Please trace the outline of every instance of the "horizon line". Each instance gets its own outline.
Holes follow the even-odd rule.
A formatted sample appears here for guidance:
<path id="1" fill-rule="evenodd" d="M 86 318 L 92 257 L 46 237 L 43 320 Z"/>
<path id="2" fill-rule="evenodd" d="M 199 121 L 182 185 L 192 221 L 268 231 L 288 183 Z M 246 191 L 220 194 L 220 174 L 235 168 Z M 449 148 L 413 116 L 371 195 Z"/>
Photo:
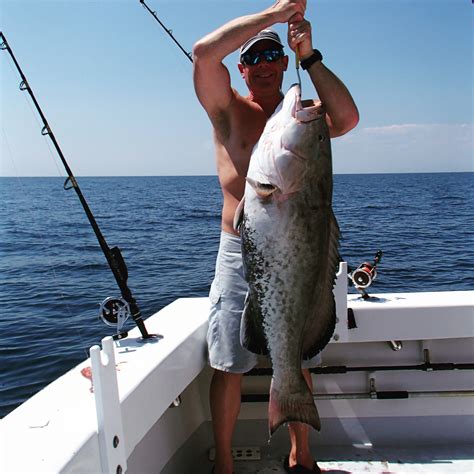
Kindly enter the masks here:
<path id="1" fill-rule="evenodd" d="M 474 168 L 473 170 L 455 171 L 390 171 L 368 172 L 351 172 L 333 173 L 333 176 L 344 175 L 377 175 L 400 174 L 433 174 L 474 173 Z M 166 177 L 218 177 L 218 174 L 186 174 L 180 175 L 176 174 L 148 175 L 90 175 L 73 175 L 77 178 L 121 178 Z M 0 175 L 0 178 L 52 178 L 63 179 L 67 178 L 67 175 L 62 176 L 54 175 L 56 176 L 48 175 Z"/>

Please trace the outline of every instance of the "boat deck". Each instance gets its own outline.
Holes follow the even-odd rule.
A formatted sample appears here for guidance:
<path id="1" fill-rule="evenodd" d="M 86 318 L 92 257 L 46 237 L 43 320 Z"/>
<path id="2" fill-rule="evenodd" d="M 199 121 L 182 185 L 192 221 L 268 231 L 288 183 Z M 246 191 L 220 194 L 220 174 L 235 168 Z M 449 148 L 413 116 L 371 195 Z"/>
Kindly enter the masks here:
<path id="1" fill-rule="evenodd" d="M 313 374 L 315 397 L 322 424 L 321 432 L 310 431 L 310 448 L 324 472 L 381 473 L 474 473 L 474 393 L 472 373 L 473 349 L 473 292 L 380 295 L 370 303 L 347 295 L 342 287 L 343 308 L 334 339 L 323 352 L 323 366 L 339 369 L 334 372 Z M 212 373 L 207 364 L 206 339 L 209 302 L 207 298 L 178 299 L 147 320 L 148 332 L 163 336 L 150 344 L 141 343 L 137 329 L 131 330 L 129 337 L 114 344 L 111 339 L 104 340 L 102 352 L 98 347 L 91 350 L 92 358 L 84 361 L 51 384 L 0 421 L 0 472 L 115 472 L 177 474 L 209 474 L 213 465 L 208 455 L 214 444 L 209 403 L 209 389 Z M 268 394 L 270 375 L 262 373 L 244 378 L 242 390 L 244 397 L 233 439 L 234 446 L 253 447 L 258 456 L 235 463 L 235 474 L 284 472 L 283 461 L 289 450 L 288 429 L 278 429 L 268 445 L 268 404 L 263 397 Z M 349 305 L 353 311 L 357 326 L 349 330 L 346 318 Z"/>
<path id="2" fill-rule="evenodd" d="M 461 474 L 474 472 L 474 448 L 470 446 L 447 447 L 441 446 L 418 446 L 420 447 L 363 449 L 343 447 L 322 447 L 314 453 L 318 459 L 318 464 L 323 472 L 332 474 L 347 473 L 418 473 L 437 474 L 454 473 Z M 235 463 L 235 474 L 270 474 L 285 473 L 283 462 L 285 455 L 277 456 L 270 454 L 267 447 L 261 447 L 262 460 L 256 461 L 240 461 Z M 198 473 L 210 473 L 212 468 L 212 462 Z"/>
<path id="3" fill-rule="evenodd" d="M 470 474 L 474 473 L 474 445 L 472 435 L 474 428 L 472 417 L 444 417 L 437 418 L 418 417 L 414 419 L 407 417 L 388 417 L 371 420 L 344 420 L 343 424 L 347 430 L 346 437 L 342 436 L 337 425 L 340 421 L 328 419 L 323 420 L 324 432 L 310 431 L 310 449 L 323 472 L 335 474 L 339 473 L 420 474 Z M 290 446 L 288 430 L 281 427 L 268 442 L 267 420 L 239 420 L 233 437 L 234 474 L 269 474 L 286 473 L 283 464 Z M 211 474 L 214 461 L 212 427 L 207 421 L 182 445 L 160 473 L 165 474 L 189 474 L 191 461 L 193 474 Z M 133 455 L 129 463 L 130 472 L 135 472 L 137 458 Z M 456 433 L 456 425 L 461 430 Z"/>
<path id="4" fill-rule="evenodd" d="M 370 425 L 359 419 L 361 430 L 371 437 L 353 437 L 351 445 L 347 437 L 343 445 L 335 443 L 335 422 L 327 422 L 324 436 L 314 431 L 310 432 L 310 449 L 323 472 L 330 473 L 366 473 L 403 474 L 407 473 L 446 474 L 452 473 L 461 474 L 474 474 L 474 445 L 472 441 L 472 430 L 474 426 L 470 420 L 465 423 L 457 417 L 451 419 L 443 417 L 441 422 L 420 418 L 416 420 L 381 418 L 377 423 L 380 433 L 370 429 Z M 266 420 L 239 420 L 234 435 L 234 474 L 269 474 L 286 473 L 283 464 L 290 445 L 287 430 L 282 428 L 267 443 L 266 428 Z M 212 428 L 208 421 L 199 427 L 193 434 L 178 450 L 161 472 L 163 474 L 189 474 L 191 465 L 193 474 L 208 474 L 212 471 L 214 456 Z M 460 424 L 465 436 L 449 441 L 446 437 L 446 430 L 451 432 L 454 423 Z M 405 441 L 401 443 L 386 437 L 381 439 L 380 434 L 392 431 L 399 441 L 402 436 L 402 426 L 407 430 Z M 130 472 L 135 472 L 138 458 L 134 456 L 129 460 Z M 374 444 L 369 442 L 357 444 L 356 439 L 372 439 Z M 427 432 L 425 438 L 420 435 L 422 431 Z M 429 444 L 421 444 L 429 438 Z M 433 442 L 437 437 L 439 442 Z"/>

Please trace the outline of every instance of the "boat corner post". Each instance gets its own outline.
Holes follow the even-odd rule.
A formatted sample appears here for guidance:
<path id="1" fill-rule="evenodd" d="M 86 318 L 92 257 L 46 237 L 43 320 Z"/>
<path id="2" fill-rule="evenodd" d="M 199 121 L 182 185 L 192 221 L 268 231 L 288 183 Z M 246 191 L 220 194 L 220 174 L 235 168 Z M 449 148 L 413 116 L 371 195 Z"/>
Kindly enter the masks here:
<path id="1" fill-rule="evenodd" d="M 127 461 L 121 409 L 118 387 L 113 337 L 109 336 L 102 340 L 102 351 L 98 345 L 91 347 L 90 351 L 92 370 L 92 377 L 96 406 L 99 445 L 101 466 L 101 472 L 109 474 L 121 474 L 125 472 L 127 467 Z"/>
<path id="2" fill-rule="evenodd" d="M 333 336 L 332 337 L 331 342 L 347 342 L 349 334 L 348 319 L 347 295 L 348 291 L 348 266 L 346 262 L 340 262 L 333 291 L 336 305 L 336 324 Z"/>

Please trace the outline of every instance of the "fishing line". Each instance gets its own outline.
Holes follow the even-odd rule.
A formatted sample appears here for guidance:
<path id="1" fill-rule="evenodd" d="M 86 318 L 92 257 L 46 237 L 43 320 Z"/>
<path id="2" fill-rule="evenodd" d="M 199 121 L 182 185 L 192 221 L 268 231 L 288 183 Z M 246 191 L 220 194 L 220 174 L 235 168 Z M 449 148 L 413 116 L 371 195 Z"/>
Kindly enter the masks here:
<path id="1" fill-rule="evenodd" d="M 106 298 L 101 306 L 100 315 L 103 321 L 110 325 L 117 324 L 117 334 L 113 335 L 114 339 L 121 339 L 127 336 L 128 332 L 121 332 L 122 327 L 130 315 L 138 328 L 142 336 L 141 341 L 146 342 L 158 339 L 156 335 L 150 335 L 147 331 L 139 307 L 128 286 L 128 270 L 119 247 L 110 248 L 107 244 L 74 176 L 44 115 L 29 84 L 11 49 L 3 33 L 0 30 L 0 49 L 8 52 L 11 57 L 22 80 L 19 90 L 28 92 L 44 125 L 41 131 L 42 135 L 49 136 L 64 167 L 68 176 L 63 186 L 65 190 L 74 189 L 78 197 L 96 236 L 99 244 L 113 274 L 122 296 L 121 298 Z"/>
<path id="2" fill-rule="evenodd" d="M 55 166 L 57 171 L 58 177 L 64 177 L 64 172 L 61 172 L 57 159 L 52 151 L 51 146 L 49 142 L 46 138 L 46 136 L 42 135 L 44 142 L 49 150 L 50 156 Z M 41 125 L 36 114 L 35 113 L 32 107 L 32 104 L 24 94 L 20 94 L 20 95 L 27 105 L 38 127 L 41 128 Z M 13 76 L 17 73 L 10 61 L 6 61 L 12 72 Z M 15 166 L 15 171 L 18 178 L 19 176 L 18 171 Z M 13 159 L 12 162 L 13 164 Z"/>
<path id="3" fill-rule="evenodd" d="M 296 47 L 295 52 L 295 62 L 296 70 L 298 81 L 300 91 L 300 95 L 302 98 L 302 83 L 300 75 L 300 66 L 299 51 L 298 47 Z"/>
<path id="4" fill-rule="evenodd" d="M 167 28 L 158 17 L 156 11 L 151 10 L 144 0 L 139 0 L 140 4 L 150 13 L 179 48 L 190 61 L 193 62 L 192 55 L 191 53 L 186 51 L 183 47 L 177 40 L 173 34 L 172 30 Z M 295 55 L 296 71 L 301 94 L 302 96 L 302 83 L 300 75 L 300 62 L 299 57 L 298 48 L 296 48 Z"/>
<path id="5" fill-rule="evenodd" d="M 75 316 L 66 298 L 66 295 L 63 291 L 63 284 L 56 272 L 54 265 L 50 263 L 47 268 L 51 274 L 55 288 L 58 288 L 59 297 L 71 320 L 80 319 L 79 315 Z M 29 200 L 29 194 L 19 174 L 14 157 L 14 155 L 4 127 L 2 125 L 3 138 L 10 161 L 15 172 L 15 177 L 22 193 L 26 200 Z M 82 345 L 86 358 L 89 357 L 86 343 L 87 339 L 83 334 L 80 324 L 76 329 Z M 35 235 L 35 239 L 37 239 L 44 248 L 48 248 L 49 243 L 44 235 L 40 232 Z M 26 207 L 28 214 L 33 222 L 37 220 L 37 215 L 35 215 L 30 207 Z"/>
<path id="6" fill-rule="evenodd" d="M 192 55 L 190 52 L 187 52 L 174 36 L 171 29 L 169 29 L 161 22 L 156 13 L 156 11 L 151 10 L 145 2 L 144 0 L 139 0 L 139 3 L 150 13 L 179 48 L 190 61 L 193 62 Z M 300 74 L 300 61 L 299 56 L 298 47 L 296 47 L 295 54 L 295 59 L 296 71 L 300 92 L 300 97 L 302 97 L 302 82 Z"/>
<path id="7" fill-rule="evenodd" d="M 60 299 L 68 314 L 73 323 L 76 319 L 80 320 L 81 317 L 73 312 L 67 300 L 67 296 L 63 289 L 63 284 L 56 271 L 54 265 L 50 263 L 47 267 L 52 276 L 53 282 Z M 29 194 L 21 178 L 14 156 L 13 150 L 4 127 L 2 125 L 3 138 L 11 164 L 15 173 L 15 177 L 21 191 L 25 199 L 29 201 Z M 53 153 L 50 144 L 44 135 L 42 139 L 48 148 L 50 157 L 56 168 L 58 177 L 63 178 L 64 176 L 58 164 L 57 159 Z M 84 347 L 83 351 L 86 357 L 89 357 L 88 351 L 87 338 L 85 337 L 80 325 L 77 325 L 76 331 L 81 341 L 81 346 Z M 21 95 L 31 113 L 31 116 L 39 128 L 41 127 L 40 123 L 35 113 L 29 100 L 22 93 Z M 39 240 L 40 244 L 45 248 L 49 247 L 49 243 L 42 232 L 36 234 L 35 238 Z M 31 220 L 34 222 L 37 218 L 30 206 L 26 208 Z M 12 78 L 17 73 L 10 61 L 6 61 L 12 72 Z"/>

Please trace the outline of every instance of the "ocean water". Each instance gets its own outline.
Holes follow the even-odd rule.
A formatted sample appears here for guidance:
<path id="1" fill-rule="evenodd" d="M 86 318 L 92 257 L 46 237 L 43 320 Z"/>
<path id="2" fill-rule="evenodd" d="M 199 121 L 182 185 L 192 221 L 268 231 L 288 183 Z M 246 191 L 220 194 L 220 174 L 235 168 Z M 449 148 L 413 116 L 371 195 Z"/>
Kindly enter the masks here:
<path id="1" fill-rule="evenodd" d="M 108 296 L 121 296 L 74 191 L 63 191 L 63 178 L 0 178 L 0 361 L 0 417 L 5 415 L 50 382 L 87 357 L 87 349 L 114 331 L 98 319 L 98 304 Z M 335 175 L 334 180 L 334 209 L 342 231 L 341 254 L 352 267 L 373 259 L 377 248 L 385 253 L 378 268 L 378 276 L 370 290 L 375 293 L 388 292 L 474 290 L 474 173 L 442 173 L 436 174 Z M 140 177 L 78 178 L 81 188 L 110 247 L 120 247 L 128 267 L 130 286 L 145 318 L 177 298 L 207 295 L 213 275 L 220 230 L 221 194 L 216 176 L 201 177 Z"/>

